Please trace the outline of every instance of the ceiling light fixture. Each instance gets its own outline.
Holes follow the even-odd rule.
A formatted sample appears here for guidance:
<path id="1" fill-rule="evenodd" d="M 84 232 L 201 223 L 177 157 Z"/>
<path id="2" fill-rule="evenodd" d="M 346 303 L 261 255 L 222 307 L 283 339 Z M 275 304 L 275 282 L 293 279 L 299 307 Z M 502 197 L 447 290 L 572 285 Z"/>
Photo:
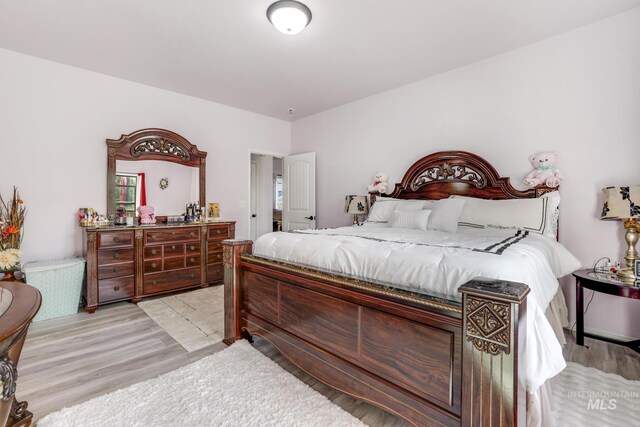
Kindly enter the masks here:
<path id="1" fill-rule="evenodd" d="M 311 20 L 312 16 L 310 9 L 305 5 L 297 1 L 289 0 L 282 0 L 271 4 L 267 10 L 267 18 L 277 30 L 285 34 L 293 35 L 299 33 L 308 25 Z"/>

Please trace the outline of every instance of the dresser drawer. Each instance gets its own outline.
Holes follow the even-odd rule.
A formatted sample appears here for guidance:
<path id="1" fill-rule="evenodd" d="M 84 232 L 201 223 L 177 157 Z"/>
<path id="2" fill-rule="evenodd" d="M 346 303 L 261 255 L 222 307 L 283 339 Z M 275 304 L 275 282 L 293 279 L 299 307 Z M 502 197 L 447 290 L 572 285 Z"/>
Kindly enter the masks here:
<path id="1" fill-rule="evenodd" d="M 226 239 L 230 238 L 230 230 L 228 225 L 223 225 L 219 226 L 208 226 L 208 240 L 217 239 Z"/>
<path id="2" fill-rule="evenodd" d="M 201 247 L 199 242 L 197 243 L 187 243 L 186 246 L 186 252 L 188 255 L 193 254 L 200 254 L 200 251 Z"/>
<path id="3" fill-rule="evenodd" d="M 114 231 L 110 232 L 98 232 L 98 248 L 125 247 L 129 247 L 133 246 L 133 231 Z"/>
<path id="4" fill-rule="evenodd" d="M 147 244 L 171 242 L 175 242 L 192 240 L 199 241 L 200 237 L 200 232 L 199 227 L 191 227 L 189 228 L 182 228 L 162 230 L 145 230 L 145 243 Z"/>
<path id="5" fill-rule="evenodd" d="M 144 263 L 144 273 L 147 273 L 158 272 L 162 271 L 162 259 L 154 259 L 150 260 L 145 260 Z"/>
<path id="6" fill-rule="evenodd" d="M 167 245 L 163 245 L 163 256 L 166 257 L 176 256 L 180 256 L 184 255 L 185 249 L 185 245 L 183 244 L 171 244 Z"/>
<path id="7" fill-rule="evenodd" d="M 145 247 L 144 250 L 144 258 L 145 260 L 162 258 L 162 246 L 152 246 L 150 247 Z"/>
<path id="8" fill-rule="evenodd" d="M 185 260 L 186 262 L 186 267 L 196 267 L 200 266 L 200 261 L 201 259 L 199 255 L 187 255 Z"/>
<path id="9" fill-rule="evenodd" d="M 116 249 L 102 250 L 98 251 L 98 265 L 103 265 L 107 264 L 120 263 L 129 261 L 133 261 L 134 256 L 134 252 L 133 248 L 124 248 L 122 249 Z"/>
<path id="10" fill-rule="evenodd" d="M 200 284 L 200 268 L 190 268 L 176 271 L 144 274 L 143 289 L 145 294 L 151 294 L 157 292 L 172 291 L 170 290 L 179 289 Z"/>
<path id="11" fill-rule="evenodd" d="M 222 263 L 218 263 L 216 264 L 211 264 L 207 266 L 207 283 L 221 282 L 224 278 L 224 268 Z"/>
<path id="12" fill-rule="evenodd" d="M 222 241 L 223 240 L 219 240 L 219 241 L 208 242 L 207 250 L 209 254 L 210 253 L 221 252 L 223 248 Z"/>
<path id="13" fill-rule="evenodd" d="M 223 261 L 223 256 L 222 252 L 217 252 L 213 253 L 209 253 L 207 256 L 207 264 L 219 263 Z"/>
<path id="14" fill-rule="evenodd" d="M 173 270 L 180 269 L 185 267 L 185 262 L 184 257 L 178 257 L 176 258 L 164 258 L 163 263 L 163 270 L 167 271 L 168 270 Z"/>
<path id="15" fill-rule="evenodd" d="M 134 276 L 129 276 L 127 277 L 123 277 L 103 280 L 99 280 L 98 285 L 98 298 L 100 303 L 116 300 L 129 298 L 133 297 L 134 291 Z"/>
<path id="16" fill-rule="evenodd" d="M 128 262 L 126 263 L 117 264 L 103 265 L 98 267 L 98 279 L 105 279 L 126 276 L 132 276 L 134 273 L 134 262 Z"/>

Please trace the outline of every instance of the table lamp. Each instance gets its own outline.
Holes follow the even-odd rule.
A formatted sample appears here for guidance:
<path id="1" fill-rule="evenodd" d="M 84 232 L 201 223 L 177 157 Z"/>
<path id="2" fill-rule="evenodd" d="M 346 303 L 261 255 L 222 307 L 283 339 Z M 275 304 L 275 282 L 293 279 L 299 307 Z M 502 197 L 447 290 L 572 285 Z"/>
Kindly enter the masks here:
<path id="1" fill-rule="evenodd" d="M 345 198 L 345 212 L 353 215 L 353 225 L 360 225 L 358 216 L 368 214 L 368 201 L 367 196 L 359 195 L 347 195 Z"/>
<path id="2" fill-rule="evenodd" d="M 640 196 L 640 185 L 632 186 L 608 187 L 603 189 L 604 195 L 604 203 L 601 216 L 601 219 L 615 219 L 624 221 L 624 227 L 626 231 L 625 237 L 628 247 L 625 256 L 627 267 L 618 271 L 618 275 L 619 279 L 626 283 L 634 282 L 636 278 L 634 271 L 634 266 L 635 262 L 638 258 L 638 254 L 635 247 L 638 240 L 638 233 L 640 226 L 637 220 L 640 216 Z"/>

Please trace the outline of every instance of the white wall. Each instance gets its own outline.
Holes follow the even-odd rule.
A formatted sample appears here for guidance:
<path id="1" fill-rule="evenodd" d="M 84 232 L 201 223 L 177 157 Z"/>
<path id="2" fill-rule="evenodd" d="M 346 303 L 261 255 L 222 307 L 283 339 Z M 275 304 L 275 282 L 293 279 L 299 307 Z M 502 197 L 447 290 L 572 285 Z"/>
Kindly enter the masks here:
<path id="1" fill-rule="evenodd" d="M 461 68 L 294 122 L 292 126 L 292 147 L 294 152 L 317 151 L 318 227 L 349 224 L 349 216 L 342 212 L 345 194 L 363 194 L 377 171 L 388 171 L 393 183 L 400 181 L 407 168 L 419 158 L 434 151 L 457 149 L 475 152 L 488 160 L 505 176 L 513 176 L 515 186 L 522 188 L 521 181 L 531 168 L 527 158 L 537 151 L 556 150 L 560 157 L 560 167 L 566 176 L 561 188 L 563 198 L 559 239 L 588 267 L 603 255 L 621 260 L 624 246 L 622 223 L 598 221 L 600 190 L 605 185 L 640 183 L 638 164 L 640 157 L 640 8 L 603 21 Z M 640 337 L 640 312 L 638 302 L 597 294 L 586 318 L 586 327 L 629 336 Z M 573 312 L 573 280 L 565 280 L 562 285 Z"/>
<path id="2" fill-rule="evenodd" d="M 17 185 L 28 210 L 23 248 L 23 260 L 52 259 L 81 253 L 81 231 L 76 222 L 78 207 L 93 207 L 104 213 L 106 206 L 106 138 L 115 138 L 142 128 L 159 127 L 177 132 L 208 153 L 207 164 L 207 200 L 219 202 L 223 218 L 238 221 L 236 232 L 239 237 L 248 237 L 247 193 L 249 172 L 248 156 L 249 147 L 266 151 L 287 153 L 290 149 L 290 123 L 199 99 L 178 94 L 47 61 L 0 48 L 0 157 L 0 192 L 7 198 L 13 185 Z"/>

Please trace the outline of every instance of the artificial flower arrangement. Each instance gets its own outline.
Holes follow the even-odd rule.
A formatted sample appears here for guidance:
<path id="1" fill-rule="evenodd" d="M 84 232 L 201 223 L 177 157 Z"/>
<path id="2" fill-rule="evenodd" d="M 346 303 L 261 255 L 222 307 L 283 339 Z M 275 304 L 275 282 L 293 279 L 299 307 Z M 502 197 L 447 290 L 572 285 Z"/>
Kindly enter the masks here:
<path id="1" fill-rule="evenodd" d="M 6 203 L 0 194 L 0 271 L 7 273 L 11 273 L 19 268 L 20 260 L 20 246 L 23 234 L 23 228 L 26 212 L 23 202 L 16 188 L 14 187 L 12 198 Z"/>

